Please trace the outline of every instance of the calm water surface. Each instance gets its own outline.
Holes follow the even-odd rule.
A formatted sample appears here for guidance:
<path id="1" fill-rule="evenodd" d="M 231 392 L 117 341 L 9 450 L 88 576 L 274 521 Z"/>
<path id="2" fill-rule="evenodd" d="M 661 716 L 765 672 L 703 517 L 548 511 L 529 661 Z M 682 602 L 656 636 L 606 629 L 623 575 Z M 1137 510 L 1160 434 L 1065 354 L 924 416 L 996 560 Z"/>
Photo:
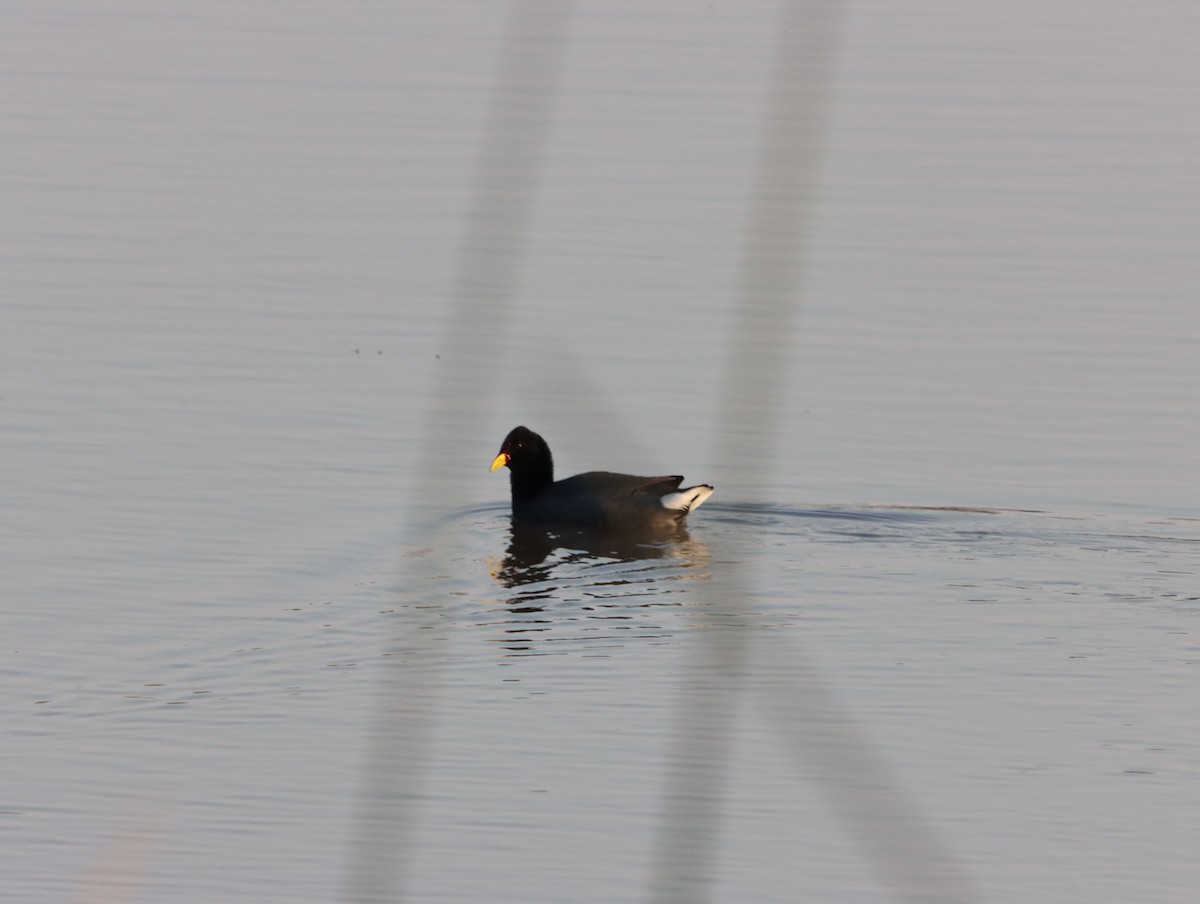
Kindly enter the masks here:
<path id="1" fill-rule="evenodd" d="M 3 28 L 4 213 L 0 213 L 0 538 L 4 779 L 0 781 L 0 901 L 637 901 L 1192 900 L 1200 835 L 1200 577 L 1200 314 L 1194 238 L 1199 232 L 1196 11 L 1169 0 L 1122 12 L 1083 5 L 850 4 L 842 7 L 796 333 L 760 337 L 792 362 L 784 380 L 725 420 L 717 412 L 778 13 L 774 4 L 579 4 L 560 30 L 567 45 L 519 267 L 519 304 L 486 344 L 457 343 L 485 321 L 449 315 L 503 23 L 502 7 L 212 3 L 187 12 L 134 1 L 26 5 Z M 718 487 L 683 539 L 649 545 L 512 535 L 504 479 L 485 470 L 505 432 L 520 421 L 546 434 L 564 474 L 596 467 L 686 476 Z M 773 430 L 742 433 L 765 410 Z"/>

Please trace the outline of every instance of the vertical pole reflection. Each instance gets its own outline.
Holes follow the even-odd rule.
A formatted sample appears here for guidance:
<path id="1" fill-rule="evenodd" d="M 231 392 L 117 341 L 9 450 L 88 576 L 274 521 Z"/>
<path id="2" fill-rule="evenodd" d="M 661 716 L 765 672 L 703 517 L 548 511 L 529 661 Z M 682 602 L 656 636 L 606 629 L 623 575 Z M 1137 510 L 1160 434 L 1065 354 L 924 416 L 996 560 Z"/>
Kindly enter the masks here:
<path id="1" fill-rule="evenodd" d="M 479 411 L 488 411 L 494 399 L 497 372 L 502 370 L 505 346 L 561 76 L 571 4 L 562 0 L 520 0 L 511 4 L 494 79 L 448 317 L 442 336 L 442 355 L 422 433 L 425 440 L 410 510 L 421 513 L 408 537 L 416 546 L 427 540 L 422 527 L 436 503 L 433 494 L 457 468 L 456 451 L 476 448 Z M 418 839 L 417 829 L 442 681 L 445 634 L 434 626 L 403 638 L 393 638 L 375 697 L 344 880 L 344 899 L 360 904 L 404 901 L 407 870 Z"/>
<path id="2" fill-rule="evenodd" d="M 974 899 L 957 865 L 941 847 L 858 726 L 843 712 L 819 673 L 804 661 L 802 650 L 764 642 L 746 620 L 743 603 L 755 590 L 746 562 L 731 562 L 719 579 L 700 587 L 706 626 L 692 634 L 696 646 L 680 678 L 650 890 L 654 904 L 694 904 L 712 899 L 720 854 L 720 826 L 734 730 L 743 704 L 749 704 L 775 729 L 778 740 L 814 778 L 829 809 L 861 847 L 866 865 L 898 900 L 961 904 Z M 770 487 L 779 424 L 785 415 L 782 395 L 796 331 L 807 235 L 813 209 L 826 109 L 831 92 L 842 11 L 837 0 L 787 3 L 778 29 L 761 151 L 741 258 L 737 311 L 726 364 L 717 441 L 723 464 L 759 493 Z M 744 686 L 752 655 L 754 673 L 771 678 L 756 683 L 753 698 Z"/>

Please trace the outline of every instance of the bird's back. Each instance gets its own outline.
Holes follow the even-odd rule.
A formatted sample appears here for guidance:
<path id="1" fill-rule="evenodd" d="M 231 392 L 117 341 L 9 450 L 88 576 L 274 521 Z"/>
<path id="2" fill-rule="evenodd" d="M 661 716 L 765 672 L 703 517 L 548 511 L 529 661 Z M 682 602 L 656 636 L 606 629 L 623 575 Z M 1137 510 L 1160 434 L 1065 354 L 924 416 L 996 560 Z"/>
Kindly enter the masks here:
<path id="1" fill-rule="evenodd" d="M 514 502 L 514 515 L 523 519 L 577 526 L 630 529 L 678 526 L 691 508 L 700 504 L 711 492 L 711 488 L 704 486 L 680 490 L 682 475 L 647 477 L 595 470 L 577 475 L 549 485 L 530 498 Z"/>

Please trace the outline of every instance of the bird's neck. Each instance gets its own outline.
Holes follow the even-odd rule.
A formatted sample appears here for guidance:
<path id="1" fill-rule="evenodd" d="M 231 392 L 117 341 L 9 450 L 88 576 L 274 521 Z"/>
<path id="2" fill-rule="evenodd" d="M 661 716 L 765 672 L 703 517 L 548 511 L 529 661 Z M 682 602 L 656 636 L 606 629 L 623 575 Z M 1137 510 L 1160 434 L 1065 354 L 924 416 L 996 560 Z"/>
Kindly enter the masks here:
<path id="1" fill-rule="evenodd" d="M 522 500 L 529 499 L 535 496 L 542 490 L 553 483 L 553 463 L 550 459 L 539 463 L 534 468 L 511 472 L 511 486 L 513 498 Z"/>

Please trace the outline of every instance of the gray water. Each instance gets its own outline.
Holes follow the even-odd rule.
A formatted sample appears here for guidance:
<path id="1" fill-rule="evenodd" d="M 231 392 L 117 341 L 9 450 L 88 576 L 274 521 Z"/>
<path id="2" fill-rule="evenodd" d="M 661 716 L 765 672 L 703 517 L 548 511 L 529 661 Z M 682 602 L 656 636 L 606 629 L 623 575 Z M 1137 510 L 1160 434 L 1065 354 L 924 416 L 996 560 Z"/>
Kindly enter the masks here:
<path id="1" fill-rule="evenodd" d="M 16 901 L 1190 901 L 1200 877 L 1200 649 L 1193 629 L 1200 609 L 1200 347 L 1197 16 L 1192 4 L 849 4 L 833 9 L 795 321 L 757 336 L 764 358 L 783 355 L 782 374 L 729 403 L 731 349 L 780 10 L 773 4 L 579 4 L 562 20 L 543 11 L 515 28 L 495 4 L 154 4 L 131 2 L 17 4 L 4 15 L 0 304 L 0 566 L 4 575 L 0 899 Z M 545 433 L 563 474 L 594 468 L 683 475 L 718 488 L 679 543 L 514 549 L 503 478 L 485 470 L 505 432 L 519 422 Z M 460 306 L 471 224 L 497 184 L 479 181 L 498 62 L 525 27 L 562 46 L 523 231 L 513 238 L 512 313 Z"/>

